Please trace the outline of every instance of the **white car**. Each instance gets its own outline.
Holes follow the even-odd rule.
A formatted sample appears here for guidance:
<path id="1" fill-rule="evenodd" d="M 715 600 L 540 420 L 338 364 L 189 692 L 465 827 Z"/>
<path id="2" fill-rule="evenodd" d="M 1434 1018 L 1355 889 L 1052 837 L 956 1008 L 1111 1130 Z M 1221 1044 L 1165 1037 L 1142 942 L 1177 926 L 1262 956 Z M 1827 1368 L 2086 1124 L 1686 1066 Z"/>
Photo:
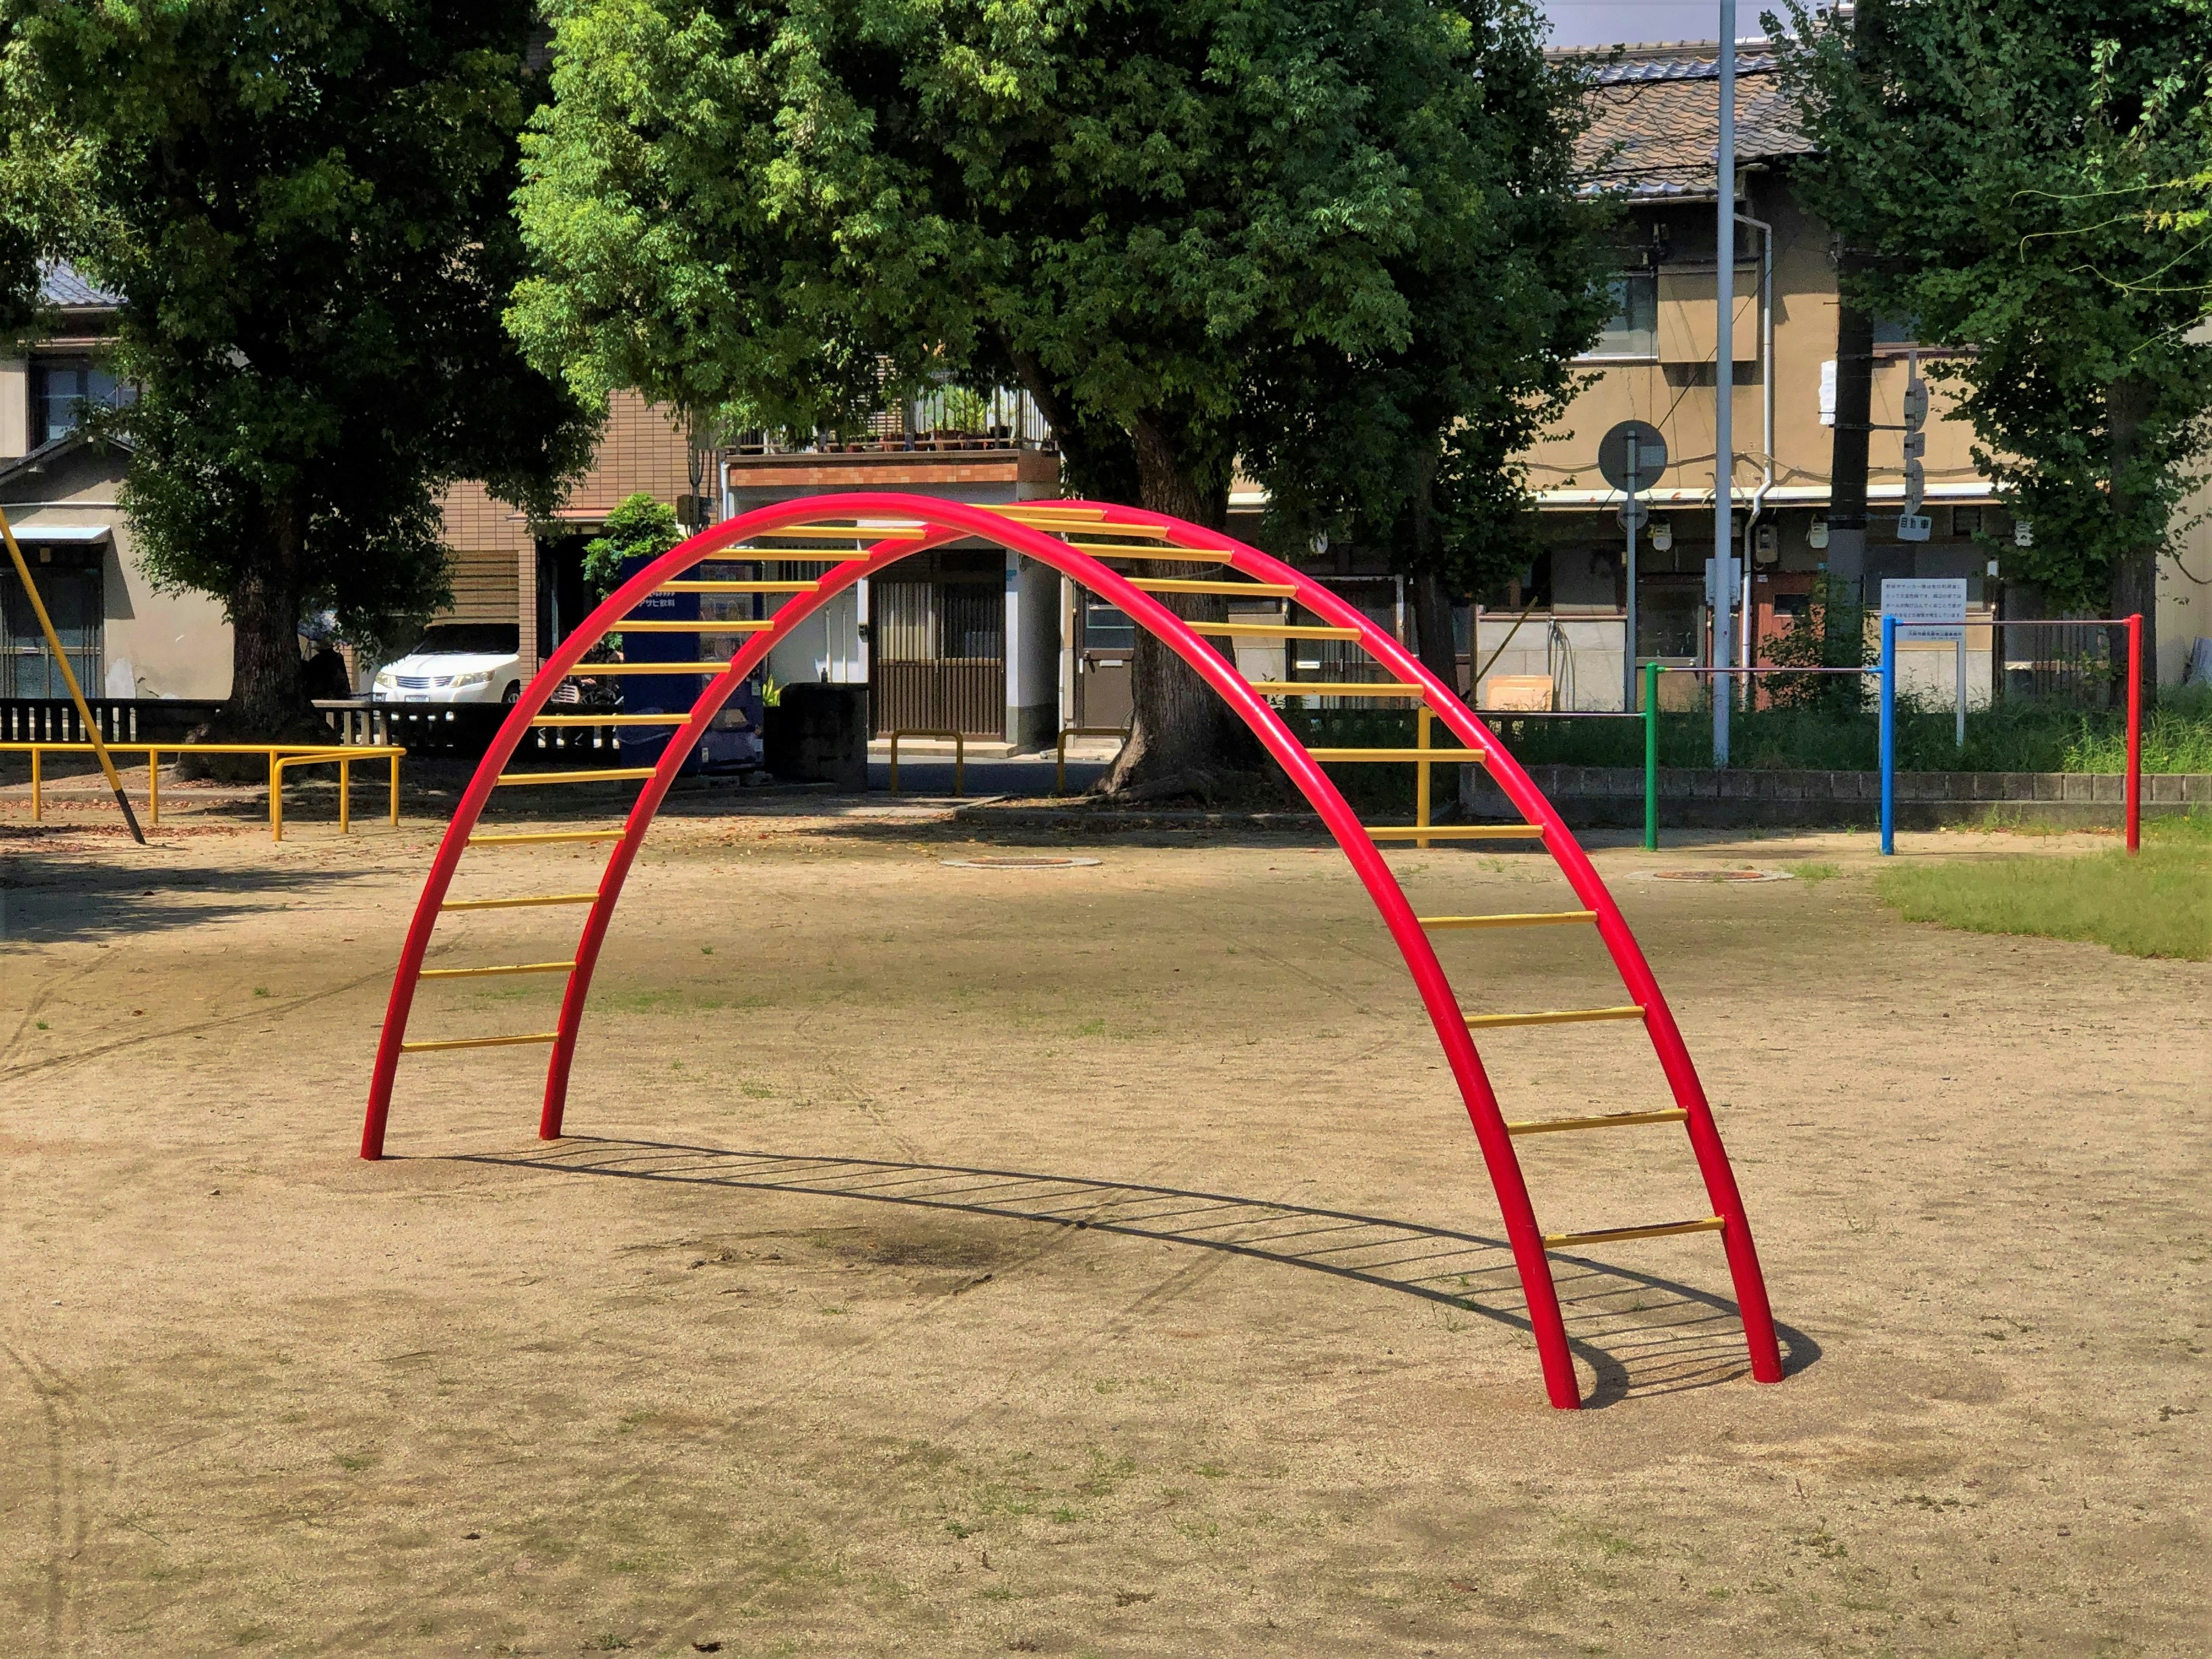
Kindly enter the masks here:
<path id="1" fill-rule="evenodd" d="M 512 704 L 530 677 L 520 661 L 519 624 L 455 623 L 431 625 L 407 655 L 376 671 L 372 696 L 378 702 L 442 704 Z"/>

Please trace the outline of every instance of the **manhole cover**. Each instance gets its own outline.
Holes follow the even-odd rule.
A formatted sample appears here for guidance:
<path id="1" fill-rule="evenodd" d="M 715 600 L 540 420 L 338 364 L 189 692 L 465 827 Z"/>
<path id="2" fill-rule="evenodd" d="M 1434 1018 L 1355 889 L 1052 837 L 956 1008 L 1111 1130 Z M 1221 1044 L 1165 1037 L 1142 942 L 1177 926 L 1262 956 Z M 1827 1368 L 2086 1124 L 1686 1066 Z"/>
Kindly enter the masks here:
<path id="1" fill-rule="evenodd" d="M 978 858 L 940 860 L 945 867 L 974 869 L 1050 869 L 1097 866 L 1102 861 L 1096 858 L 1075 856 L 986 856 Z"/>
<path id="2" fill-rule="evenodd" d="M 1789 872 L 1743 868 L 1729 870 L 1681 870 L 1650 872 L 1646 878 L 1656 880 L 1707 883 L 1753 883 L 1785 880 L 1794 878 Z"/>

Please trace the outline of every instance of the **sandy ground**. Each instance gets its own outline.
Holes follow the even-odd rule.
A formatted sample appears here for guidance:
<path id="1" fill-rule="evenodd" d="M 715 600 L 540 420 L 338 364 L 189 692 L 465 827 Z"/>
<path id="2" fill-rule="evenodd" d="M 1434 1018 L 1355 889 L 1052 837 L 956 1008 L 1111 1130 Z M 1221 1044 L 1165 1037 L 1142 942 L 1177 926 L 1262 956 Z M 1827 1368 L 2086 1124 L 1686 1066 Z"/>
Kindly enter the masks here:
<path id="1" fill-rule="evenodd" d="M 1901 923 L 1873 900 L 1866 836 L 1782 838 L 1599 854 L 1673 998 L 1735 1154 L 1793 1368 L 1779 1387 L 1749 1383 L 1717 1243 L 1704 1235 L 1559 1257 L 1590 1410 L 1548 1410 L 1476 1148 L 1401 966 L 1338 857 L 1291 841 L 1102 839 L 1073 870 L 950 869 L 975 837 L 925 807 L 781 805 L 663 826 L 609 943 L 563 1142 L 534 1139 L 540 1049 L 409 1059 L 386 1164 L 352 1156 L 388 971 L 435 830 L 170 827 L 143 853 L 88 828 L 0 829 L 0 1650 L 46 1655 L 256 1653 L 2154 1655 L 2212 1652 L 2205 1529 L 2206 1121 L 2212 1092 L 2212 973 L 2071 944 L 1953 934 Z M 1602 1227 L 1704 1212 L 1680 1132 L 1663 1127 L 1522 1142 L 1544 1224 Z M 1633 1026 L 1485 1033 L 1509 1115 L 1663 1104 Z M 1471 1010 L 1611 1001 L 1616 988 L 1591 937 L 1570 928 L 1443 938 Z M 1566 902 L 1548 863 L 1524 854 L 1392 853 L 1419 908 L 1522 909 Z M 426 987 L 417 1036 L 542 1029 L 557 979 Z M 563 955 L 580 912 L 457 917 L 437 947 L 447 964 Z M 589 884 L 570 848 L 484 854 L 462 884 L 479 895 Z M 1973 856 L 2021 842 L 1955 834 L 1905 838 L 1908 857 Z M 1802 878 L 1728 886 L 1648 877 L 1749 864 Z"/>

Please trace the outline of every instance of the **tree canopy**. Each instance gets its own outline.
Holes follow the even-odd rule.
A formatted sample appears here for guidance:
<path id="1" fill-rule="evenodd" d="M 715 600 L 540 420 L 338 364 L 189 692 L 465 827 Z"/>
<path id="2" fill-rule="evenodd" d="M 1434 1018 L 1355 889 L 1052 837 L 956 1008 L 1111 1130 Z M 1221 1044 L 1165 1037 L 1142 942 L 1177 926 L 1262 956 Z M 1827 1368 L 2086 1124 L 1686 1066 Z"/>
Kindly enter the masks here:
<path id="1" fill-rule="evenodd" d="M 530 88 L 523 70 L 533 15 L 527 0 L 200 0 L 133 8 L 75 0 L 0 0 L 0 86 L 9 137 L 9 222 L 36 225 L 29 241 L 124 295 L 116 365 L 139 389 L 135 405 L 112 416 L 136 450 L 125 500 L 152 574 L 221 599 L 234 627 L 233 714 L 242 726 L 272 730 L 304 713 L 295 634 L 303 609 L 329 607 L 356 636 L 389 634 L 445 595 L 437 491 L 454 478 L 479 477 L 504 499 L 538 506 L 586 459 L 597 419 L 526 363 L 503 330 L 501 313 L 525 264 L 508 203 Z M 43 171 L 27 159 L 43 135 L 62 135 Z M 57 199 L 68 210 L 33 217 L 31 207 Z"/>
<path id="2" fill-rule="evenodd" d="M 2007 572 L 2038 582 L 2057 604 L 2154 614 L 2156 562 L 2212 427 L 2212 349 L 2191 337 L 2212 294 L 2212 243 L 2174 217 L 2192 210 L 2190 182 L 2212 162 L 2212 13 L 2189 0 L 1918 0 L 1909 5 L 1875 0 L 1844 23 L 1793 8 L 1794 33 L 1780 48 L 1824 161 L 1800 176 L 1808 199 L 1860 256 L 1859 299 L 1870 308 L 1917 319 L 1919 338 L 1965 350 L 1929 368 L 1955 386 L 1978 440 L 1977 459 L 2033 528 L 2033 546 L 2001 548 Z"/>
<path id="3" fill-rule="evenodd" d="M 538 362 L 590 394 L 619 385 L 740 424 L 836 425 L 933 376 L 1019 382 L 1044 406 L 1076 486 L 1219 525 L 1237 457 L 1270 453 L 1259 422 L 1320 419 L 1313 401 L 1340 398 L 1353 366 L 1422 365 L 1411 353 L 1454 336 L 1472 289 L 1462 272 L 1437 283 L 1426 270 L 1487 257 L 1525 228 L 1509 197 L 1523 178 L 1513 152 L 1543 64 L 1522 14 L 1412 0 L 888 0 L 830 8 L 722 0 L 562 0 L 556 8 L 555 96 L 526 137 L 521 222 L 542 269 L 520 292 L 512 320 Z M 1138 646 L 1136 730 L 1115 776 L 1184 777 L 1208 765 L 1222 738 L 1213 699 L 1147 638 Z"/>

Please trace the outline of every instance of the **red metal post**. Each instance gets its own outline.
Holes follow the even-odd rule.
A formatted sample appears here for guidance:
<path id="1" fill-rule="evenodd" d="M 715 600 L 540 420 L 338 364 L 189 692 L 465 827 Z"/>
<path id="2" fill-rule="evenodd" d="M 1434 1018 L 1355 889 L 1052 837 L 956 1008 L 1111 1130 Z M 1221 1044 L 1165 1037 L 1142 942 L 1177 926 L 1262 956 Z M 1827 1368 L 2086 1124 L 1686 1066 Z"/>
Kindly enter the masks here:
<path id="1" fill-rule="evenodd" d="M 2140 837 L 2142 771 L 2142 616 L 2138 611 L 2127 617 L 2128 658 L 2127 662 L 2127 715 L 2125 794 L 2125 847 L 2130 856 L 2139 853 Z"/>

